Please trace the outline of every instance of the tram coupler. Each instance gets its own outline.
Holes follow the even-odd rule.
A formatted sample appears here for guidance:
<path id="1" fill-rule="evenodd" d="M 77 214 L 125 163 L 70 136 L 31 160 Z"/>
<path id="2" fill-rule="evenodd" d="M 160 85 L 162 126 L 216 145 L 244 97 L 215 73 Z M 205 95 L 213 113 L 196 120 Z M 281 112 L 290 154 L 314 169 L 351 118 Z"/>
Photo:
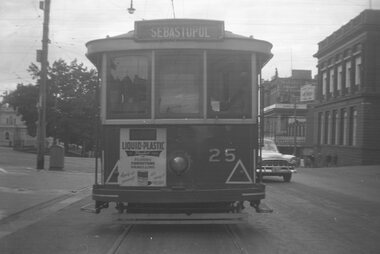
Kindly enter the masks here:
<path id="1" fill-rule="evenodd" d="M 251 201 L 250 203 L 251 207 L 253 207 L 257 213 L 272 213 L 273 211 L 273 209 L 269 208 L 266 204 L 259 201 Z"/>

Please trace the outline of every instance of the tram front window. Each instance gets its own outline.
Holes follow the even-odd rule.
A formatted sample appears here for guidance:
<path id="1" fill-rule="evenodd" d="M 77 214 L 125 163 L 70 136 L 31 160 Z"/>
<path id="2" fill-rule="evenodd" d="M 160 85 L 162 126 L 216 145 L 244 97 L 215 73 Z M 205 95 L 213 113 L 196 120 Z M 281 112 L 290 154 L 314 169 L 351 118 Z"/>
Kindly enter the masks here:
<path id="1" fill-rule="evenodd" d="M 172 53 L 162 53 L 157 55 L 156 70 L 157 108 L 158 118 L 163 118 L 168 117 L 172 118 L 179 117 L 199 117 L 200 111 L 200 94 L 202 83 L 202 54 L 188 53 L 170 52 Z"/>
<path id="2" fill-rule="evenodd" d="M 251 64 L 250 55 L 234 53 L 214 53 L 208 55 L 208 63 L 207 67 L 208 71 L 208 117 L 233 118 L 251 117 L 251 93 L 251 82 L 250 73 Z"/>
<path id="3" fill-rule="evenodd" d="M 133 117 L 146 116 L 149 112 L 150 98 L 149 94 L 150 88 L 149 90 L 150 85 L 148 82 L 148 67 L 149 59 L 145 56 L 140 56 L 128 55 L 126 56 L 110 57 L 107 80 L 108 89 L 107 98 L 108 118 L 127 117 Z"/>

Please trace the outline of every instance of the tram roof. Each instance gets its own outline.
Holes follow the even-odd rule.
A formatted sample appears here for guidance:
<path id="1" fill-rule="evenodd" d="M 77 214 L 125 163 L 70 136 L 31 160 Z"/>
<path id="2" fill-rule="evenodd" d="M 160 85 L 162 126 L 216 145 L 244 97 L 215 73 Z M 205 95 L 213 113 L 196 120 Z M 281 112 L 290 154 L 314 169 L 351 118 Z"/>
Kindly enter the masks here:
<path id="1" fill-rule="evenodd" d="M 96 65 L 96 61 L 97 55 L 108 52 L 142 50 L 165 49 L 187 49 L 232 50 L 246 51 L 259 54 L 260 58 L 260 67 L 264 66 L 271 58 L 273 56 L 271 52 L 272 44 L 266 41 L 255 39 L 251 36 L 250 37 L 239 35 L 229 31 L 225 31 L 223 21 L 186 19 L 166 19 L 164 20 L 158 20 L 138 21 L 135 23 L 135 29 L 126 33 L 110 37 L 109 35 L 105 38 L 93 40 L 86 43 L 87 51 L 87 57 Z M 136 24 L 145 22 L 153 24 L 169 22 L 169 23 L 175 24 L 183 22 L 191 24 L 202 24 L 202 22 L 222 22 L 221 39 L 209 40 L 186 39 L 180 40 L 162 40 L 158 39 L 154 40 L 140 40 L 136 39 L 137 35 L 136 29 L 138 29 Z"/>

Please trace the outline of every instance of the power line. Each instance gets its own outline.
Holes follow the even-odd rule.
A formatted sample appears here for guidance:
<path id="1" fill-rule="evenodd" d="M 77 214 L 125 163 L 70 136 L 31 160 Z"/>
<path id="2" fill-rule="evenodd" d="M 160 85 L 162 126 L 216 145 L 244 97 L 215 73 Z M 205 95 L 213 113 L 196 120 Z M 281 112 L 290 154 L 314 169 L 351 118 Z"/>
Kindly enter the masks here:
<path id="1" fill-rule="evenodd" d="M 171 0 L 172 8 L 173 16 L 174 20 L 176 18 L 175 15 L 174 1 L 175 0 Z"/>

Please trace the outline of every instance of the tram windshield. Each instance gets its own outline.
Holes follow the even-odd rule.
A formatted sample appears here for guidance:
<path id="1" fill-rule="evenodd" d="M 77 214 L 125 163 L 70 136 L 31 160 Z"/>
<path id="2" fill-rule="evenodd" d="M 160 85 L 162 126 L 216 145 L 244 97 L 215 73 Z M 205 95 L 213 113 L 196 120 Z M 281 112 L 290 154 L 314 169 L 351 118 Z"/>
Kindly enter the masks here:
<path id="1" fill-rule="evenodd" d="M 148 73 L 149 60 L 147 56 L 131 55 L 121 56 L 110 57 L 109 62 L 107 81 L 108 92 L 107 103 L 108 114 L 109 118 L 121 118 L 135 117 L 141 115 L 147 115 L 149 111 L 150 99 L 150 84 L 148 84 Z"/>
<path id="2" fill-rule="evenodd" d="M 160 118 L 168 119 L 173 118 L 223 118 L 227 119 L 252 118 L 251 55 L 246 53 L 222 51 L 210 51 L 206 52 L 194 50 L 155 51 L 154 64 L 152 61 L 151 52 L 142 52 L 134 55 L 108 56 L 107 82 L 107 119 Z M 153 73 L 151 78 L 152 68 Z"/>
<path id="3" fill-rule="evenodd" d="M 202 59 L 200 54 L 173 52 L 169 53 L 157 54 L 156 78 L 157 102 L 158 113 L 157 117 L 173 117 L 177 116 L 182 117 L 185 115 L 189 116 L 199 116 L 200 112 L 200 99 L 202 80 Z"/>
<path id="4" fill-rule="evenodd" d="M 208 115 L 210 117 L 220 116 L 221 118 L 226 117 L 236 118 L 237 117 L 250 117 L 251 105 L 251 89 L 250 70 L 251 66 L 250 59 L 250 55 L 245 54 L 219 53 L 215 53 L 208 56 L 208 102 L 209 106 Z"/>

